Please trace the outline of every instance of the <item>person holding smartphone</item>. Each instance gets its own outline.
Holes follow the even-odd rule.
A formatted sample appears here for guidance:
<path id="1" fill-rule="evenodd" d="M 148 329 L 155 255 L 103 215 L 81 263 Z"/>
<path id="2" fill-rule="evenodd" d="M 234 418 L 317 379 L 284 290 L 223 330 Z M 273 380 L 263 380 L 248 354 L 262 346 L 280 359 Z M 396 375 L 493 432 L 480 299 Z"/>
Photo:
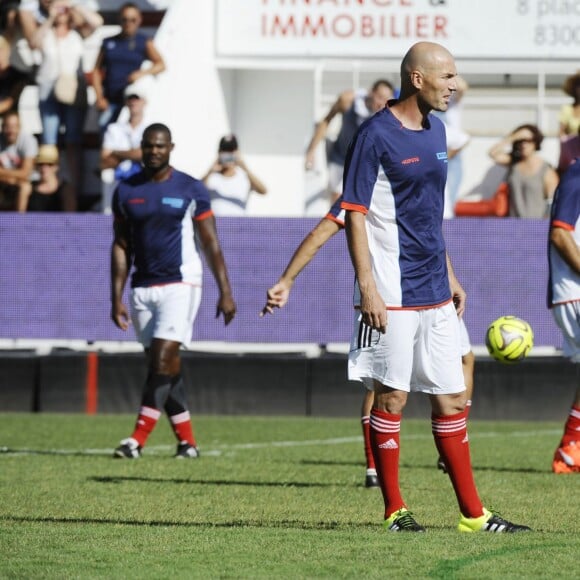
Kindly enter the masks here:
<path id="1" fill-rule="evenodd" d="M 238 141 L 235 135 L 231 134 L 221 138 L 218 148 L 218 157 L 206 174 L 202 179 L 206 187 L 210 190 L 212 210 L 216 216 L 246 216 L 246 209 L 250 195 L 253 191 L 264 196 L 267 192 L 266 186 L 249 169 L 241 157 L 239 150 Z"/>

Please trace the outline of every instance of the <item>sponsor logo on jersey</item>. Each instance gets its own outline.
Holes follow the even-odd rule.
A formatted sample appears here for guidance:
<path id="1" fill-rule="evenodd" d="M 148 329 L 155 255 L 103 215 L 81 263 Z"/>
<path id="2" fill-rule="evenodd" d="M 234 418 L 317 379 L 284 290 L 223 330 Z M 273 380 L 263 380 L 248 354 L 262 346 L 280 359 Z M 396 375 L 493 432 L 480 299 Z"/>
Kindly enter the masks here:
<path id="1" fill-rule="evenodd" d="M 438 160 L 447 160 L 447 152 L 445 151 L 443 152 L 438 152 L 436 155 Z"/>
<path id="2" fill-rule="evenodd" d="M 143 204 L 145 203 L 145 199 L 143 198 L 132 198 L 128 200 L 129 205 L 130 204 Z"/>
<path id="3" fill-rule="evenodd" d="M 162 200 L 162 204 L 178 209 L 183 207 L 184 201 L 184 200 L 180 198 L 168 197 L 163 197 Z"/>
<path id="4" fill-rule="evenodd" d="M 413 157 L 402 160 L 401 164 L 406 165 L 415 163 L 419 163 L 420 162 L 420 158 L 418 156 L 414 156 L 416 157 Z"/>

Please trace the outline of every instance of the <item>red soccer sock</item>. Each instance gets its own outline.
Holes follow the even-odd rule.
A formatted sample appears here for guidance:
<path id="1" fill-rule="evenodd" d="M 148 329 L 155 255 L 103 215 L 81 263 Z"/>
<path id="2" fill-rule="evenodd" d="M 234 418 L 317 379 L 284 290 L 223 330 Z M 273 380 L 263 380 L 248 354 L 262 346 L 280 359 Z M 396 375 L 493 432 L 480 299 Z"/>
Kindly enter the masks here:
<path id="1" fill-rule="evenodd" d="M 461 513 L 466 517 L 480 517 L 483 513 L 483 506 L 479 498 L 472 471 L 466 423 L 467 419 L 467 410 L 463 412 L 447 416 L 438 416 L 432 415 L 432 431 L 438 451 L 445 464 L 457 497 Z"/>
<path id="2" fill-rule="evenodd" d="M 196 443 L 194 435 L 189 411 L 185 411 L 176 415 L 169 417 L 172 428 L 178 441 L 183 442 L 184 441 L 195 447 Z"/>
<path id="3" fill-rule="evenodd" d="M 580 441 L 580 408 L 573 405 L 571 408 L 565 427 L 564 433 L 561 441 L 559 447 L 563 447 L 568 445 L 572 442 L 576 442 Z"/>
<path id="4" fill-rule="evenodd" d="M 366 469 L 376 469 L 375 464 L 374 458 L 372 452 L 372 448 L 370 434 L 370 416 L 362 416 L 361 420 L 363 435 L 364 445 L 364 449 L 366 461 Z"/>
<path id="5" fill-rule="evenodd" d="M 145 444 L 148 437 L 153 430 L 161 414 L 160 411 L 152 407 L 142 406 L 139 412 L 134 431 L 131 437 L 136 440 L 142 448 Z"/>
<path id="6" fill-rule="evenodd" d="M 406 506 L 402 498 L 399 485 L 399 452 L 401 415 L 391 414 L 373 409 L 370 416 L 370 436 L 373 454 L 376 466 L 378 478 L 385 504 L 385 519 L 389 517 L 392 513 Z"/>

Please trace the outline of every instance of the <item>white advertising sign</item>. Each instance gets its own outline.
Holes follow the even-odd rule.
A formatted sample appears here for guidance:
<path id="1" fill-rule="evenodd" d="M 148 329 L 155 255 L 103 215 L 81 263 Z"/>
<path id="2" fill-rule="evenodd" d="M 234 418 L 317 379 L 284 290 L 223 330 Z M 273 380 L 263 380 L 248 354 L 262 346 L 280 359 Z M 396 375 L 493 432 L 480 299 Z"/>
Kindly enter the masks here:
<path id="1" fill-rule="evenodd" d="M 449 48 L 456 58 L 509 59 L 568 59 L 580 62 L 580 0 L 216 0 L 216 52 L 219 57 L 345 57 L 400 58 L 413 43 L 420 41 L 435 41 Z"/>

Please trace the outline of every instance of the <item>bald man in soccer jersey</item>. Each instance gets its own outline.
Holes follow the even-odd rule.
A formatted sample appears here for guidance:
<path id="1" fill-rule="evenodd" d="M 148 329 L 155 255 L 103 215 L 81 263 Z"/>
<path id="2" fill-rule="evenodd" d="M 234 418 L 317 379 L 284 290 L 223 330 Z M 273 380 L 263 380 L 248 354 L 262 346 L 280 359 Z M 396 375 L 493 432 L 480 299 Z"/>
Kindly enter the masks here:
<path id="1" fill-rule="evenodd" d="M 267 290 L 267 299 L 266 304 L 261 312 L 261 317 L 268 313 L 273 314 L 275 309 L 284 307 L 289 298 L 290 292 L 298 275 L 310 262 L 324 245 L 336 234 L 344 228 L 344 211 L 341 207 L 342 195 L 331 207 L 329 211 L 303 240 L 298 247 L 276 284 Z M 374 458 L 372 452 L 370 434 L 370 414 L 374 400 L 374 391 L 371 387 L 365 391 L 361 408 L 361 420 L 366 464 L 365 487 L 372 488 L 379 486 Z M 466 387 L 466 405 L 471 406 L 471 402 L 474 383 L 474 368 L 475 358 L 471 346 L 467 328 L 461 318 L 460 327 L 462 368 Z M 446 473 L 446 467 L 443 461 L 439 458 L 437 467 Z"/>
<path id="2" fill-rule="evenodd" d="M 564 173 L 555 194 L 551 212 L 549 239 L 549 268 L 548 305 L 558 326 L 562 332 L 564 340 L 563 354 L 573 363 L 580 364 L 580 180 L 580 157 Z M 563 435 L 553 457 L 552 468 L 554 473 L 561 474 L 580 473 L 580 385 L 577 385 L 574 399 L 567 418 Z"/>
<path id="3" fill-rule="evenodd" d="M 191 340 L 193 323 L 201 300 L 202 270 L 201 249 L 220 289 L 216 316 L 223 315 L 226 326 L 233 320 L 236 310 L 210 204 L 209 192 L 200 181 L 171 167 L 170 156 L 173 146 L 169 129 L 163 124 L 153 124 L 145 129 L 141 143 L 143 171 L 120 183 L 113 197 L 114 237 L 111 252 L 111 285 L 112 319 L 119 328 L 127 331 L 130 316 L 121 298 L 132 264 L 134 268 L 131 279 L 131 317 L 138 339 L 144 345 L 148 361 L 148 373 L 134 432 L 115 449 L 114 457 L 133 459 L 140 457 L 142 449 L 163 411 L 167 414 L 178 442 L 176 458 L 196 458 L 199 454 L 194 436 L 180 369 L 180 347 Z"/>
<path id="4" fill-rule="evenodd" d="M 392 531 L 424 532 L 425 528 L 416 521 L 403 500 L 399 484 L 399 443 L 401 418 L 410 390 L 429 394 L 432 408 L 432 430 L 437 448 L 446 466 L 457 497 L 461 514 L 458 530 L 468 532 L 518 532 L 530 528 L 514 524 L 485 509 L 480 500 L 472 473 L 466 425 L 467 416 L 465 388 L 461 365 L 459 316 L 464 312 L 466 295 L 455 276 L 446 252 L 442 229 L 444 198 L 447 169 L 447 148 L 444 125 L 430 111 L 445 111 L 457 86 L 457 72 L 453 57 L 443 46 L 421 41 L 409 50 L 401 63 L 401 95 L 362 125 L 351 145 L 346 162 L 342 208 L 346 210 L 345 221 L 348 245 L 356 276 L 355 291 L 355 324 L 349 357 L 349 379 L 361 381 L 375 390 L 375 400 L 370 419 L 373 453 L 385 505 L 385 529 Z"/>

